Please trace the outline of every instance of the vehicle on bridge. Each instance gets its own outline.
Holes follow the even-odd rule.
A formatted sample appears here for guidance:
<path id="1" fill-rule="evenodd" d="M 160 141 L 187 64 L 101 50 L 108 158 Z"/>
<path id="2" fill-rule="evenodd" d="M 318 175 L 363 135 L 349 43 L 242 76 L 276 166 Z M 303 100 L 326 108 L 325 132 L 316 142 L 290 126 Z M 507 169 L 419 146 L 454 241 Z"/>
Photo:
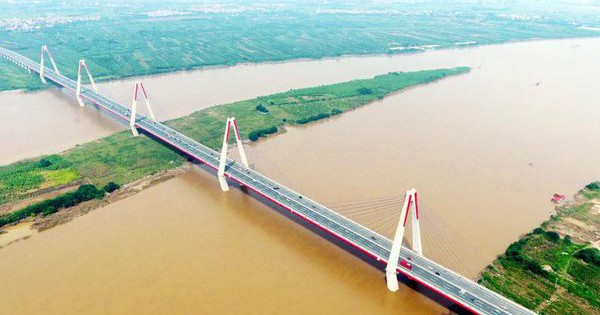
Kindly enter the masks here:
<path id="1" fill-rule="evenodd" d="M 400 265 L 409 270 L 412 270 L 412 264 L 411 264 L 405 260 L 402 260 L 400 263 Z"/>

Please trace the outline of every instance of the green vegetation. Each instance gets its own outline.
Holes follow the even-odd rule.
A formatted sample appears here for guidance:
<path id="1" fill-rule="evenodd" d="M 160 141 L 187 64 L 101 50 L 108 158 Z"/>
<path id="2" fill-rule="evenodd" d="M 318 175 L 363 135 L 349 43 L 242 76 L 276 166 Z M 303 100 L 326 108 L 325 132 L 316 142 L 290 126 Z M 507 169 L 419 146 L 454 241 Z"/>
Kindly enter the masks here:
<path id="1" fill-rule="evenodd" d="M 261 112 L 264 113 L 269 113 L 269 111 L 266 107 L 261 104 L 260 104 L 256 106 L 256 109 Z"/>
<path id="2" fill-rule="evenodd" d="M 599 184 L 596 182 L 592 183 L 591 183 L 585 186 L 586 189 L 593 191 L 600 191 L 600 184 Z"/>
<path id="3" fill-rule="evenodd" d="M 438 80 L 447 76 L 460 74 L 469 71 L 467 67 L 460 68 L 420 71 L 404 73 L 400 72 L 380 75 L 370 79 L 356 80 L 341 83 L 288 91 L 268 96 L 209 108 L 193 113 L 186 117 L 167 122 L 172 127 L 200 141 L 212 148 L 219 148 L 222 134 L 223 123 L 228 116 L 235 116 L 242 133 L 243 139 L 257 140 L 261 137 L 276 132 L 286 125 L 291 124 L 303 124 L 335 115 L 363 105 L 405 88 Z M 259 104 L 269 110 L 269 115 L 260 114 L 256 109 Z M 372 90 L 372 94 L 360 94 L 360 88 L 366 88 Z"/>
<path id="4" fill-rule="evenodd" d="M 554 235 L 547 232 L 542 234 L 531 233 L 518 241 L 510 245 L 505 254 L 483 272 L 480 282 L 489 288 L 525 306 L 542 314 L 600 314 L 600 309 L 600 277 L 600 267 L 585 260 L 597 253 L 597 249 L 585 248 L 586 245 L 575 244 L 560 238 L 557 240 Z M 548 301 L 562 301 L 557 303 Z"/>
<path id="5" fill-rule="evenodd" d="M 600 314 L 600 251 L 586 242 L 597 239 L 594 233 L 600 225 L 599 216 L 590 212 L 593 206 L 599 201 L 596 194 L 600 188 L 595 182 L 580 191 L 580 195 L 587 197 L 580 202 L 567 204 L 558 207 L 558 213 L 542 225 L 545 228 L 537 228 L 508 247 L 504 255 L 499 256 L 497 260 L 483 271 L 479 282 L 491 289 L 541 314 Z M 576 233 L 572 236 L 564 232 Z"/>
<path id="6" fill-rule="evenodd" d="M 193 69 L 210 66 L 307 58 L 337 57 L 343 55 L 386 54 L 414 53 L 430 49 L 441 49 L 537 39 L 568 38 L 600 35 L 597 31 L 582 29 L 581 25 L 598 27 L 597 10 L 591 5 L 551 1 L 536 2 L 536 6 L 526 1 L 463 2 L 458 6 L 442 1 L 423 1 L 403 3 L 400 9 L 395 2 L 353 1 L 349 2 L 287 1 L 280 3 L 249 3 L 235 0 L 224 3 L 200 3 L 184 1 L 124 1 L 78 2 L 76 6 L 67 1 L 43 0 L 39 1 L 0 1 L 0 46 L 14 50 L 35 60 L 39 58 L 40 45 L 48 45 L 62 73 L 75 78 L 79 58 L 85 58 L 96 79 L 101 80 Z M 0 60 L 0 91 L 18 88 L 37 89 L 43 86 L 20 68 Z M 76 18 L 93 19 L 77 22 Z"/>
<path id="7" fill-rule="evenodd" d="M 300 89 L 244 101 L 208 108 L 194 113 L 186 117 L 167 122 L 172 127 L 214 149 L 220 148 L 222 139 L 223 125 L 227 117 L 235 116 L 242 131 L 241 135 L 244 140 L 256 141 L 260 138 L 277 132 L 286 125 L 324 118 L 358 107 L 405 88 L 434 81 L 449 76 L 467 72 L 469 68 L 455 68 L 405 73 L 391 73 L 364 80 L 357 80 L 312 88 Z M 74 180 L 84 180 L 109 192 L 117 188 L 116 183 L 128 183 L 148 175 L 181 166 L 185 160 L 182 156 L 156 141 L 147 137 L 132 137 L 127 130 L 104 138 L 81 145 L 60 154 L 16 163 L 0 167 L 0 204 L 22 199 L 44 190 L 54 188 Z M 266 107 L 270 114 L 264 115 L 255 109 L 261 104 Z M 359 89 L 364 87 L 373 91 L 369 94 L 360 94 Z"/>
<path id="8" fill-rule="evenodd" d="M 585 187 L 580 193 L 588 199 L 600 198 L 600 183 L 596 182 L 586 185 Z"/>
<path id="9" fill-rule="evenodd" d="M 33 160 L 14 163 L 12 165 L 0 168 L 0 204 L 13 200 L 23 199 L 29 197 L 32 193 L 41 189 L 52 189 L 71 182 L 81 178 L 72 163 L 68 162 L 63 156 L 57 155 L 52 155 L 39 160 Z"/>
<path id="10" fill-rule="evenodd" d="M 28 217 L 40 214 L 45 216 L 56 212 L 61 209 L 71 207 L 79 204 L 82 202 L 94 199 L 100 199 L 104 196 L 104 192 L 93 185 L 85 184 L 87 185 L 82 185 L 75 191 L 66 193 L 62 195 L 36 203 L 30 205 L 24 208 L 11 213 L 0 216 L 0 227 L 1 227 L 7 224 L 13 223 Z"/>
<path id="11" fill-rule="evenodd" d="M 248 136 L 249 140 L 253 141 L 257 141 L 259 138 L 268 136 L 269 134 L 273 134 L 277 132 L 278 130 L 277 126 L 273 126 L 268 128 L 256 130 L 251 131 Z"/>
<path id="12" fill-rule="evenodd" d="M 600 251 L 596 248 L 586 248 L 576 253 L 576 258 L 580 258 L 584 261 L 589 264 L 593 264 L 600 267 Z"/>
<path id="13" fill-rule="evenodd" d="M 111 193 L 119 189 L 120 187 L 120 185 L 116 183 L 111 181 L 112 182 L 107 183 L 103 188 L 104 191 L 108 193 Z"/>

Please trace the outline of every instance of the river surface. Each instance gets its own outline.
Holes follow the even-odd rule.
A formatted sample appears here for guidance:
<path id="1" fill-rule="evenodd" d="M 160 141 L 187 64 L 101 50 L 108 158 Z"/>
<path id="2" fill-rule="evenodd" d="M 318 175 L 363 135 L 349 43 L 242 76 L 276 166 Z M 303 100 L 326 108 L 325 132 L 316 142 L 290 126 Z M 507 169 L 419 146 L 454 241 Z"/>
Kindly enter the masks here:
<path id="1" fill-rule="evenodd" d="M 412 187 L 418 188 L 422 207 L 422 227 L 425 255 L 471 278 L 522 233 L 531 230 L 551 214 L 550 195 L 556 191 L 571 195 L 590 181 L 600 179 L 599 103 L 600 39 L 531 42 L 431 52 L 415 55 L 362 57 L 241 66 L 144 78 L 158 116 L 169 119 L 209 105 L 300 87 L 366 77 L 390 71 L 472 66 L 471 73 L 405 91 L 341 116 L 287 132 L 247 147 L 250 162 L 260 171 L 390 237 L 399 208 L 378 205 Z M 220 192 L 216 179 L 203 172 L 194 170 L 61 226 L 0 248 L 0 313 L 23 314 L 212 314 L 216 313 L 305 314 L 440 314 L 443 308 L 404 285 L 398 293 L 386 292 L 383 274 L 238 191 Z M 14 92 L 0 94 L 0 104 L 11 97 L 17 105 L 7 105 L 29 113 L 40 111 L 39 123 L 27 124 L 30 130 L 14 125 L 9 138 L 1 128 L 2 143 L 24 143 L 22 148 L 2 155 L 7 162 L 33 153 L 26 142 L 41 143 L 33 131 L 51 133 L 59 145 L 40 149 L 36 154 L 50 152 L 124 128 L 86 108 L 82 109 L 55 90 L 26 94 Z M 128 100 L 131 80 L 103 84 L 100 88 L 122 101 Z M 62 134 L 43 124 L 51 117 L 62 120 Z"/>

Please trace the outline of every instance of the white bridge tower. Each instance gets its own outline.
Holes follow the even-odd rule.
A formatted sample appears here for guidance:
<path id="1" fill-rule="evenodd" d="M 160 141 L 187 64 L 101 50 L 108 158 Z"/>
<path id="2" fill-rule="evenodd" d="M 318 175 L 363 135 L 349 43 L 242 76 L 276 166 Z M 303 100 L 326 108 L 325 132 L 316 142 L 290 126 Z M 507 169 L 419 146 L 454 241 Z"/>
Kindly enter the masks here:
<path id="1" fill-rule="evenodd" d="M 144 87 L 142 82 L 138 81 L 135 84 L 133 91 L 133 95 L 131 109 L 130 124 L 130 128 L 134 136 L 138 136 L 139 134 L 135 126 L 136 121 L 137 105 L 137 101 L 140 90 L 141 91 L 150 117 L 153 121 L 157 121 L 148 98 L 147 93 Z"/>
<path id="2" fill-rule="evenodd" d="M 387 286 L 389 290 L 394 292 L 398 290 L 399 288 L 397 276 L 397 267 L 405 229 L 408 220 L 409 212 L 412 212 L 412 247 L 415 252 L 422 256 L 422 246 L 419 219 L 419 211 L 417 193 L 416 189 L 410 189 L 406 193 L 398 225 L 395 234 L 390 255 L 386 269 L 386 276 Z"/>
<path id="3" fill-rule="evenodd" d="M 82 69 L 85 69 L 92 86 L 92 89 L 98 94 L 98 90 L 95 84 L 95 82 L 89 69 L 84 59 L 81 59 L 79 62 L 78 75 L 77 80 L 76 93 L 76 97 L 78 102 L 80 106 L 84 106 L 84 102 L 82 100 L 80 96 L 81 92 L 81 75 Z"/>
<path id="4" fill-rule="evenodd" d="M 47 82 L 44 76 L 44 70 L 45 68 L 44 63 L 45 59 L 44 57 L 46 52 L 50 60 L 53 67 L 55 73 L 60 74 L 60 73 L 56 65 L 54 60 L 51 55 L 46 45 L 41 46 L 41 52 L 40 69 L 39 73 L 41 81 L 44 83 L 48 83 Z"/>
<path id="5" fill-rule="evenodd" d="M 236 120 L 233 116 L 227 119 L 220 159 L 218 171 L 218 177 L 221 189 L 224 191 L 229 191 L 229 186 L 225 178 L 225 168 L 227 160 L 227 155 L 228 143 L 230 136 L 231 127 L 233 126 L 234 131 L 237 145 L 239 152 L 242 164 L 248 168 L 249 166 L 239 131 Z"/>

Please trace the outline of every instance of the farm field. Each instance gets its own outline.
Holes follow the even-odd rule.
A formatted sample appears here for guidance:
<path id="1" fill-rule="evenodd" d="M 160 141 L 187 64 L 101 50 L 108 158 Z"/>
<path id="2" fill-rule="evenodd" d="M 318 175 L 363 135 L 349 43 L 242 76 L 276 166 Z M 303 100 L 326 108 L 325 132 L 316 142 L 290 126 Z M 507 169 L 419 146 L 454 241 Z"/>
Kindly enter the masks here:
<path id="1" fill-rule="evenodd" d="M 55 1 L 47 0 L 38 2 L 0 3 L 0 46 L 19 52 L 33 59 L 39 59 L 40 45 L 48 45 L 61 71 L 72 78 L 76 73 L 78 59 L 85 58 L 97 79 L 102 80 L 216 66 L 307 58 L 319 58 L 346 55 L 418 53 L 426 50 L 452 48 L 530 40 L 598 36 L 597 19 L 583 4 L 579 6 L 549 3 L 534 12 L 526 3 L 517 2 L 476 5 L 466 2 L 459 5 L 450 5 L 443 2 L 407 3 L 318 2 L 249 4 L 244 2 L 231 2 L 227 4 L 202 4 L 183 2 L 163 4 L 146 1 L 104 3 L 87 2 L 74 6 Z M 29 79 L 26 74 L 4 61 L 0 61 L 0 90 L 43 88 L 40 83 Z"/>

